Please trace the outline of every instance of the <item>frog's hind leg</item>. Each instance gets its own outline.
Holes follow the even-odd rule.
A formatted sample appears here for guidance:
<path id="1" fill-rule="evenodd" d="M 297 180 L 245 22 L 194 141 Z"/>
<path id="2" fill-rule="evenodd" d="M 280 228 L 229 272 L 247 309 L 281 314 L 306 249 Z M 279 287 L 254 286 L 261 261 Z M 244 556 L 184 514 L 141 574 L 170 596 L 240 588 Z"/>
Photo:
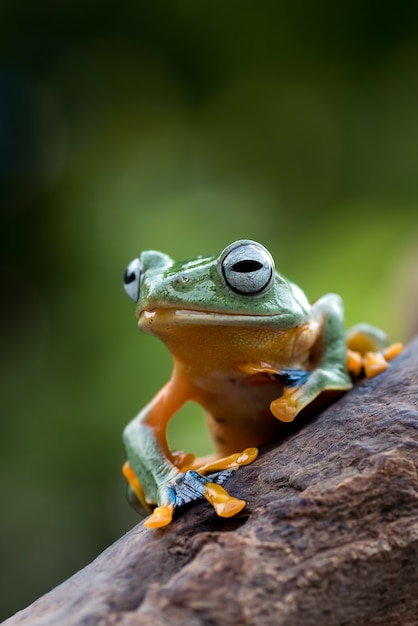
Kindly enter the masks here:
<path id="1" fill-rule="evenodd" d="M 395 357 L 402 351 L 403 347 L 401 343 L 396 343 L 389 345 L 387 337 L 383 331 L 365 323 L 352 327 L 346 334 L 347 348 L 347 369 L 354 378 L 359 377 L 363 371 L 367 378 L 371 378 L 386 370 L 389 366 L 388 362 Z"/>

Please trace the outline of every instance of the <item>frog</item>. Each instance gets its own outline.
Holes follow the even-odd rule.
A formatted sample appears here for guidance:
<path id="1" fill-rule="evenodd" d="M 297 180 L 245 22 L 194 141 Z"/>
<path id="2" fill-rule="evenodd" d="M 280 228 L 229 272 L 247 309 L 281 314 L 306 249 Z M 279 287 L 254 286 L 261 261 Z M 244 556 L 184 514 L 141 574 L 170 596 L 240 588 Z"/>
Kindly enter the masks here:
<path id="1" fill-rule="evenodd" d="M 230 494 L 223 485 L 232 474 L 257 458 L 259 447 L 274 441 L 280 436 L 281 428 L 316 406 L 350 390 L 359 376 L 373 377 L 387 369 L 390 361 L 403 349 L 401 344 L 390 345 L 384 332 L 367 324 L 358 324 L 346 333 L 342 297 L 330 292 L 311 304 L 302 290 L 276 270 L 272 255 L 263 245 L 253 240 L 241 239 L 225 247 L 219 254 L 177 263 L 164 253 L 153 250 L 144 251 L 127 266 L 124 276 L 124 290 L 136 304 L 137 325 L 141 330 L 162 340 L 174 359 L 171 377 L 155 396 L 124 429 L 123 440 L 127 456 L 123 469 L 131 501 L 142 515 L 148 515 L 144 523 L 147 528 L 162 528 L 170 524 L 176 511 L 186 504 L 200 499 L 208 502 L 220 518 L 236 516 L 246 505 L 245 501 Z M 167 439 L 167 429 L 170 420 L 188 400 L 200 404 L 206 413 L 207 424 L 216 449 L 215 454 L 196 458 L 192 453 L 170 450 Z"/>

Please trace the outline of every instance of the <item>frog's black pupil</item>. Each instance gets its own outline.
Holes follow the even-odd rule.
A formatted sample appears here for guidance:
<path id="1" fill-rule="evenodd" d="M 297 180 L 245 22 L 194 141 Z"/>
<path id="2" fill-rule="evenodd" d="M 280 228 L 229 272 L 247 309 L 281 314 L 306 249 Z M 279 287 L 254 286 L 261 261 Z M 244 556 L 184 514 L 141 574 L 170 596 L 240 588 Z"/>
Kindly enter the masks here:
<path id="1" fill-rule="evenodd" d="M 263 266 L 262 262 L 250 259 L 239 261 L 232 266 L 232 270 L 236 272 L 243 273 L 247 273 L 254 272 L 260 270 Z"/>
<path id="2" fill-rule="evenodd" d="M 125 284 L 129 284 L 133 282 L 135 280 L 136 276 L 134 272 L 129 273 L 128 270 L 125 270 L 124 277 L 124 282 Z"/>

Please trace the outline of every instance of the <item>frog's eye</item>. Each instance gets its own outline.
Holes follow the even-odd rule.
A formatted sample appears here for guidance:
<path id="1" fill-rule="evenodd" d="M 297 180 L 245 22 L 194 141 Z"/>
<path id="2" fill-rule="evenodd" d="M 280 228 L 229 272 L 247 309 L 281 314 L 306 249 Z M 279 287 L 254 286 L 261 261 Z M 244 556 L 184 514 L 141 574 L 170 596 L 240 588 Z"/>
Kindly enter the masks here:
<path id="1" fill-rule="evenodd" d="M 139 286 L 141 270 L 141 264 L 139 258 L 132 261 L 127 267 L 125 271 L 123 279 L 124 283 L 124 288 L 128 296 L 137 302 L 139 298 Z"/>
<path id="2" fill-rule="evenodd" d="M 250 295 L 258 294 L 266 290 L 272 284 L 274 275 L 274 262 L 270 254 L 264 247 L 257 243 L 248 241 L 249 242 L 240 242 L 234 247 L 228 249 L 222 261 L 222 273 L 225 280 L 229 287 L 234 291 L 241 294 Z"/>

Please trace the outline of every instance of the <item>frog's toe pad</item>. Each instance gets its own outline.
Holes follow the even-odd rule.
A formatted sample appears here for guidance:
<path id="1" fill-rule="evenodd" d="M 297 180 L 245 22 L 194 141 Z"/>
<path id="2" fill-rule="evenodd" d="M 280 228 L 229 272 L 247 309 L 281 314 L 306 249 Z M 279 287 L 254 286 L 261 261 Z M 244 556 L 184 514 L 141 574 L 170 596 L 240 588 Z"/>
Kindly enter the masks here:
<path id="1" fill-rule="evenodd" d="M 403 345 L 400 341 L 396 343 L 392 344 L 383 350 L 383 355 L 387 361 L 391 360 L 397 356 L 401 353 L 403 349 Z"/>
<path id="2" fill-rule="evenodd" d="M 144 526 L 148 528 L 159 528 L 164 527 L 171 523 L 173 515 L 174 509 L 174 505 L 163 505 L 165 506 L 156 507 L 151 515 L 144 521 Z"/>
<path id="3" fill-rule="evenodd" d="M 219 484 L 209 483 L 206 486 L 204 496 L 213 507 L 218 516 L 226 518 L 232 517 L 241 511 L 246 506 L 246 501 L 231 497 Z"/>
<path id="4" fill-rule="evenodd" d="M 383 354 L 376 352 L 367 352 L 363 359 L 363 365 L 365 374 L 367 378 L 372 378 L 386 370 L 389 366 L 389 364 L 383 355 Z"/>
<path id="5" fill-rule="evenodd" d="M 292 422 L 295 418 L 298 412 L 298 408 L 296 399 L 291 397 L 291 393 L 287 389 L 281 398 L 278 399 L 271 402 L 270 409 L 272 413 L 275 417 L 281 421 L 288 423 Z"/>

